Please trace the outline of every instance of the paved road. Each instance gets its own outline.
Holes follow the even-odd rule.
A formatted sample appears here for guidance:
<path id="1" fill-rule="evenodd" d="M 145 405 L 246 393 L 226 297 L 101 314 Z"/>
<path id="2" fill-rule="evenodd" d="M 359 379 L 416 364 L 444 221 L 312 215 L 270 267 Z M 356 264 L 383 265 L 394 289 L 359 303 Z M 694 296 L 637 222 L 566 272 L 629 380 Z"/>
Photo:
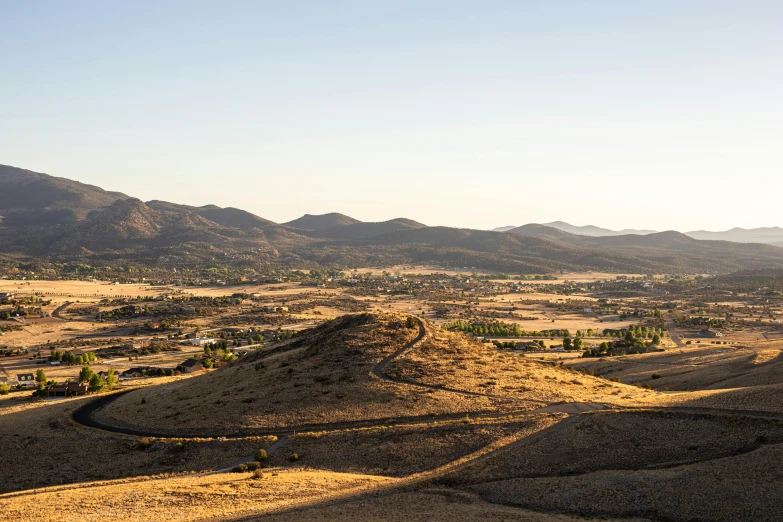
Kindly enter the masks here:
<path id="1" fill-rule="evenodd" d="M 51 315 L 54 317 L 64 321 L 65 321 L 69 320 L 64 318 L 60 315 L 69 305 L 70 307 L 71 302 L 67 301 L 61 305 L 54 310 Z"/>
<path id="2" fill-rule="evenodd" d="M 241 438 L 249 436 L 264 436 L 271 435 L 283 437 L 302 431 L 331 431 L 360 428 L 401 425 L 420 424 L 462 419 L 468 416 L 472 419 L 493 419 L 511 416 L 558 412 L 565 413 L 579 413 L 587 410 L 602 409 L 606 407 L 599 404 L 582 403 L 578 406 L 568 403 L 548 403 L 522 399 L 519 403 L 540 403 L 542 407 L 534 410 L 520 410 L 504 412 L 490 411 L 461 412 L 452 414 L 393 417 L 369 420 L 299 425 L 261 430 L 245 430 L 240 434 L 216 434 L 192 433 L 193 437 L 212 437 Z M 131 427 L 114 426 L 95 419 L 94 413 L 126 394 L 135 390 L 128 390 L 100 397 L 83 405 L 73 412 L 72 417 L 74 421 L 85 426 L 106 431 L 135 436 L 163 438 L 178 437 L 175 434 Z M 419 333 L 416 338 L 378 363 L 370 372 L 371 376 L 378 379 L 435 390 L 472 396 L 493 396 L 484 394 L 393 378 L 385 375 L 384 370 L 393 360 L 418 346 L 426 340 L 428 335 L 423 321 L 417 319 L 419 323 Z"/>
<path id="3" fill-rule="evenodd" d="M 669 335 L 678 347 L 685 347 L 686 345 L 682 341 L 678 333 L 677 332 L 675 323 L 673 319 L 670 314 L 666 314 L 665 318 L 666 318 L 667 327 L 669 331 Z"/>

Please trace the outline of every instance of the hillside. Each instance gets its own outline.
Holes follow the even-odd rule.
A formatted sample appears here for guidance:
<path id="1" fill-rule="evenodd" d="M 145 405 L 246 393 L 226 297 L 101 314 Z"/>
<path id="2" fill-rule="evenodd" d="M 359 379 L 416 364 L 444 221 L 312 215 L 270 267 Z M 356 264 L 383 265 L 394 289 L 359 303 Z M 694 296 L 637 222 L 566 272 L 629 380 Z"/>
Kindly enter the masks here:
<path id="1" fill-rule="evenodd" d="M 327 213 L 329 214 L 317 215 L 306 214 L 299 218 L 282 224 L 290 227 L 304 230 L 315 231 L 321 231 L 337 227 L 361 223 L 361 221 L 339 213 Z"/>
<path id="2" fill-rule="evenodd" d="M 118 200 L 129 198 L 125 195 L 117 192 L 109 192 L 97 187 L 62 178 L 55 177 L 0 164 L 0 225 L 7 227 L 34 226 L 48 226 L 73 223 L 85 218 L 90 212 L 102 209 Z"/>
<path id="3" fill-rule="evenodd" d="M 208 205 L 201 207 L 195 207 L 156 200 L 147 202 L 146 205 L 153 209 L 160 210 L 187 212 L 195 213 L 203 217 L 224 227 L 244 229 L 257 228 L 265 228 L 272 225 L 277 225 L 272 221 L 268 220 L 243 210 L 231 207 L 222 208 L 214 205 Z"/>
<path id="4" fill-rule="evenodd" d="M 312 237 L 339 239 L 356 239 L 369 238 L 389 233 L 415 229 L 426 228 L 426 226 L 415 221 L 403 218 L 399 218 L 383 222 L 362 222 L 344 225 L 314 232 Z"/>
<path id="5" fill-rule="evenodd" d="M 99 420 L 113 425 L 139 427 L 164 433 L 195 435 L 253 433 L 274 427 L 288 427 L 299 430 L 304 426 L 430 415 L 463 415 L 468 412 L 530 410 L 553 401 L 572 400 L 582 401 L 610 395 L 606 383 L 590 377 L 577 384 L 553 385 L 559 380 L 573 377 L 566 371 L 527 360 L 516 354 L 503 354 L 461 334 L 446 332 L 427 324 L 420 328 L 417 322 L 399 314 L 366 314 L 344 316 L 300 335 L 290 342 L 265 353 L 253 354 L 217 371 L 170 385 L 134 391 L 122 397 L 99 412 Z M 484 367 L 473 376 L 484 384 L 467 382 L 450 371 L 459 362 Z M 204 416 L 202 408 L 208 405 L 211 414 Z"/>

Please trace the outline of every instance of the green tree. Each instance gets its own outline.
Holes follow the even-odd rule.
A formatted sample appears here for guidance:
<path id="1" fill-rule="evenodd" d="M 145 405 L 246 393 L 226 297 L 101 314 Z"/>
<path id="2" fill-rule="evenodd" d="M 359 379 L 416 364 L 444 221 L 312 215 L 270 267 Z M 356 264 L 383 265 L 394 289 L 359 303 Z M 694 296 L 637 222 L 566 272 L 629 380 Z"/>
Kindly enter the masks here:
<path id="1" fill-rule="evenodd" d="M 79 375 L 79 382 L 90 382 L 92 377 L 94 373 L 89 366 L 85 364 L 82 368 Z"/>
<path id="2" fill-rule="evenodd" d="M 47 379 L 45 373 L 42 369 L 38 369 L 36 372 L 35 377 L 35 381 L 38 383 L 39 387 L 43 386 L 47 383 Z"/>
<path id="3" fill-rule="evenodd" d="M 653 335 L 652 340 L 652 345 L 656 346 L 660 344 L 661 340 L 659 335 L 657 333 Z"/>
<path id="4" fill-rule="evenodd" d="M 573 349 L 576 350 L 582 350 L 583 348 L 583 339 L 580 337 L 576 337 L 573 342 Z"/>
<path id="5" fill-rule="evenodd" d="M 7 395 L 10 391 L 10 387 L 7 383 L 1 382 L 0 383 L 0 395 Z"/>
<path id="6" fill-rule="evenodd" d="M 112 390 L 115 385 L 117 384 L 118 380 L 118 378 L 114 369 L 110 368 L 107 375 L 106 381 L 106 385 L 109 390 Z"/>
<path id="7" fill-rule="evenodd" d="M 102 390 L 106 384 L 99 374 L 93 373 L 89 380 L 89 390 L 94 392 L 98 392 Z"/>
<path id="8" fill-rule="evenodd" d="M 563 340 L 563 346 L 565 350 L 571 350 L 572 348 L 572 339 L 569 337 L 565 337 Z"/>

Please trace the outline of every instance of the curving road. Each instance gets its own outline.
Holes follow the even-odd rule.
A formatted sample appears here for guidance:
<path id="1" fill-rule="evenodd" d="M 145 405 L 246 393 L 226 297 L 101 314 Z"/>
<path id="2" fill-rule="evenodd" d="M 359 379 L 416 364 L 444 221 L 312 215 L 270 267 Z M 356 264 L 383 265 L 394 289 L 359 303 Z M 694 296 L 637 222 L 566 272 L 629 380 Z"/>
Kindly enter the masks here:
<path id="1" fill-rule="evenodd" d="M 438 415 L 432 414 L 357 421 L 349 421 L 291 426 L 261 430 L 244 430 L 242 434 L 226 435 L 211 435 L 231 439 L 239 439 L 251 436 L 276 436 L 278 440 L 266 451 L 269 455 L 284 445 L 288 436 L 305 431 L 327 432 L 361 428 L 386 427 L 401 425 L 426 425 L 446 421 L 461 420 L 467 417 L 473 420 L 510 418 L 549 413 L 563 413 L 569 415 L 576 415 L 590 411 L 607 409 L 606 405 L 591 403 L 550 403 L 521 399 L 520 402 L 541 403 L 541 407 L 536 409 L 501 412 L 491 411 L 464 412 Z M 94 429 L 127 435 L 143 437 L 184 439 L 205 437 L 204 433 L 187 436 L 178 436 L 172 433 L 129 427 L 115 426 L 100 421 L 93 417 L 95 413 L 133 390 L 127 390 L 107 395 L 101 396 L 77 408 L 72 414 L 72 418 L 75 423 Z M 434 385 L 430 385 L 391 377 L 384 373 L 385 368 L 395 359 L 420 346 L 428 339 L 427 329 L 422 319 L 416 318 L 418 322 L 419 332 L 415 339 L 383 359 L 371 369 L 370 376 L 376 379 L 428 389 L 471 396 L 497 397 L 491 395 Z M 212 472 L 229 471 L 236 466 L 253 460 L 254 456 L 250 455 L 240 460 Z"/>
<path id="2" fill-rule="evenodd" d="M 536 400 L 520 399 L 521 402 L 542 404 L 540 408 L 502 412 L 493 410 L 487 411 L 464 412 L 449 414 L 431 414 L 415 416 L 394 417 L 357 421 L 347 421 L 328 423 L 315 423 L 261 430 L 246 430 L 241 434 L 228 435 L 216 434 L 210 435 L 215 437 L 240 438 L 251 436 L 271 436 L 284 437 L 301 431 L 335 431 L 356 428 L 419 424 L 427 424 L 444 421 L 464 419 L 466 415 L 473 419 L 493 419 L 541 413 L 563 413 L 572 414 L 608 408 L 604 405 L 591 403 L 548 403 Z M 93 416 L 96 412 L 126 394 L 135 390 L 127 390 L 107 395 L 101 396 L 77 408 L 72 414 L 72 419 L 80 425 L 105 431 L 141 437 L 168 438 L 188 438 L 209 436 L 202 433 L 194 434 L 190 437 L 181 437 L 171 433 L 130 427 L 116 426 L 102 422 Z M 427 384 L 395 378 L 385 374 L 384 370 L 392 361 L 424 343 L 429 336 L 424 322 L 417 317 L 419 332 L 415 339 L 386 357 L 373 367 L 370 372 L 371 377 L 385 381 L 428 389 L 470 396 L 492 397 L 513 400 L 509 398 Z M 278 352 L 272 351 L 268 356 Z"/>

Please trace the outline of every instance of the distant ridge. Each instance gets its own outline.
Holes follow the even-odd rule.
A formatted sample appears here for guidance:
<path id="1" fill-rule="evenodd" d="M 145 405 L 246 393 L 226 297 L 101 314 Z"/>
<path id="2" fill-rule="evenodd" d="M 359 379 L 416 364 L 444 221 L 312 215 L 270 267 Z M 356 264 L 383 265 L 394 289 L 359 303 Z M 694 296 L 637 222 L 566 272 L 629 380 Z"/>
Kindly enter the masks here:
<path id="1" fill-rule="evenodd" d="M 618 231 L 612 230 L 591 225 L 580 226 L 572 225 L 566 222 L 560 221 L 553 222 L 540 224 L 532 223 L 521 227 L 513 226 L 506 226 L 493 229 L 496 232 L 507 232 L 515 229 L 519 229 L 525 226 L 534 225 L 543 226 L 553 228 L 572 234 L 593 237 L 613 236 L 634 234 L 639 235 L 645 235 L 658 232 L 654 230 L 646 230 L 626 229 Z"/>
<path id="2" fill-rule="evenodd" d="M 612 230 L 591 225 L 577 226 L 561 221 L 550 222 L 543 225 L 559 229 L 560 230 L 574 234 L 597 237 L 604 236 L 612 236 L 633 234 L 640 235 L 644 235 L 656 233 L 658 231 L 652 230 L 647 230 L 625 229 L 618 231 Z"/>
<path id="3" fill-rule="evenodd" d="M 299 218 L 282 224 L 283 225 L 303 230 L 316 231 L 321 231 L 336 227 L 361 223 L 361 221 L 339 213 L 326 213 L 328 214 L 316 215 L 306 214 Z"/>
<path id="4" fill-rule="evenodd" d="M 707 240 L 719 240 L 746 243 L 767 243 L 779 246 L 783 243 L 783 228 L 779 227 L 766 227 L 750 229 L 746 229 L 737 227 L 723 232 L 714 232 L 701 230 L 689 232 L 686 234 L 696 239 Z"/>
<path id="5" fill-rule="evenodd" d="M 783 247 L 783 227 L 766 227 L 747 229 L 737 227 L 729 230 L 716 232 L 701 230 L 683 233 L 692 238 L 702 240 L 727 241 L 741 243 L 760 243 Z M 624 229 L 619 231 L 603 228 L 591 225 L 577 226 L 561 221 L 556 221 L 548 223 L 524 225 L 520 227 L 509 226 L 494 228 L 495 232 L 523 231 L 523 227 L 542 226 L 548 227 L 572 234 L 589 237 L 603 237 L 633 235 L 648 235 L 657 233 L 657 231 L 649 230 Z"/>
<path id="6" fill-rule="evenodd" d="M 155 200 L 145 203 L 151 208 L 158 210 L 176 211 L 185 212 L 193 212 L 209 220 L 226 227 L 243 229 L 256 228 L 264 228 L 271 225 L 277 225 L 272 221 L 265 219 L 243 210 L 231 207 L 222 208 L 214 205 L 208 205 L 201 207 L 195 207 Z"/>
<path id="7" fill-rule="evenodd" d="M 400 231 L 416 229 L 427 228 L 424 224 L 405 218 L 397 218 L 388 221 L 380 222 L 360 222 L 352 224 L 335 227 L 319 231 L 315 231 L 315 237 L 331 238 L 338 239 L 354 239 L 367 238 Z"/>
<path id="8" fill-rule="evenodd" d="M 743 269 L 783 268 L 783 250 L 777 246 L 697 239 L 673 231 L 645 234 L 622 234 L 595 236 L 574 233 L 553 226 L 532 223 L 501 232 L 427 226 L 403 217 L 377 223 L 363 222 L 342 214 L 305 215 L 282 226 L 243 210 L 209 205 L 198 207 L 154 200 L 146 203 L 122 194 L 64 179 L 6 166 L 0 170 L 0 262 L 83 263 L 93 266 L 120 264 L 193 268 L 234 266 L 259 272 L 276 269 L 331 267 L 350 268 L 407 264 L 430 264 L 464 270 L 478 269 L 529 274 L 594 270 L 633 273 L 726 273 Z M 585 227 L 571 227 L 582 232 Z"/>

